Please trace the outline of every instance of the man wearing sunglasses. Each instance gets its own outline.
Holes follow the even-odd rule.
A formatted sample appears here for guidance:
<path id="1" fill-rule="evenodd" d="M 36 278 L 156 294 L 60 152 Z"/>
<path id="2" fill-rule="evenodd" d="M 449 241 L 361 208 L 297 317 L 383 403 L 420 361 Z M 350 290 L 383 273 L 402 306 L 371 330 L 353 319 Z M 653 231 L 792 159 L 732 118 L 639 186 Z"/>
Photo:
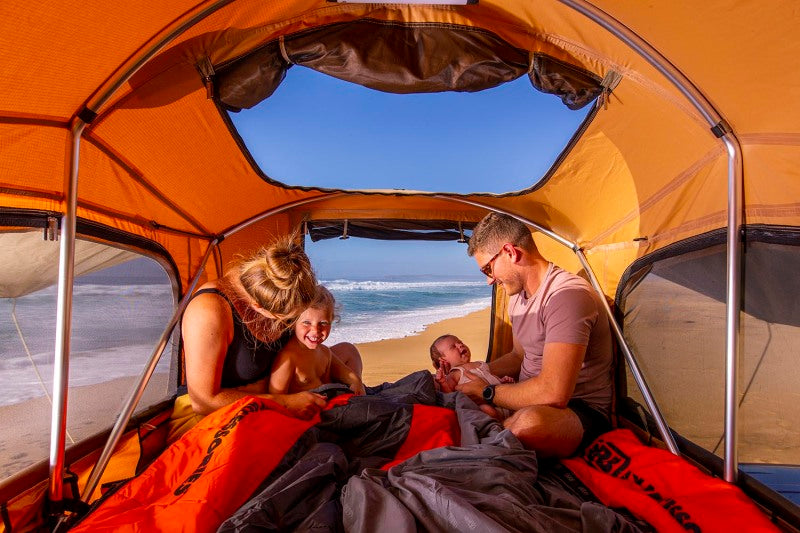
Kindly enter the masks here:
<path id="1" fill-rule="evenodd" d="M 472 381 L 459 386 L 459 390 L 475 399 L 516 411 L 503 422 L 528 448 L 536 450 L 543 457 L 566 457 L 579 452 L 600 434 L 610 429 L 609 414 L 612 396 L 612 349 L 610 327 L 599 296 L 585 280 L 550 263 L 539 252 L 527 226 L 511 216 L 491 213 L 477 224 L 469 243 L 468 254 L 474 258 L 488 282 L 502 288 L 509 296 L 508 310 L 512 325 L 513 350 L 489 363 L 491 373 L 500 376 L 511 376 L 519 381 L 512 384 L 490 385 L 478 376 Z"/>

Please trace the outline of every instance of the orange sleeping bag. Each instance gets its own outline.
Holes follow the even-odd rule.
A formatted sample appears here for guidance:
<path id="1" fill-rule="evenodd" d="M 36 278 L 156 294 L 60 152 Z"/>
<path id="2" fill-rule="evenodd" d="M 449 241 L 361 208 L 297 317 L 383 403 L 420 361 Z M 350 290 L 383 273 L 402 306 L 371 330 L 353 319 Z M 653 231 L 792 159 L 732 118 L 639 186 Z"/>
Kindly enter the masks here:
<path id="1" fill-rule="evenodd" d="M 71 531 L 76 532 L 130 531 L 142 532 L 163 531 L 216 531 L 220 524 L 244 503 L 305 431 L 319 421 L 319 415 L 310 420 L 300 420 L 287 415 L 281 406 L 268 400 L 248 396 L 209 415 L 166 450 L 146 471 L 116 492 Z M 266 433 L 263 428 L 281 428 Z"/>
<path id="2" fill-rule="evenodd" d="M 563 460 L 564 464 L 606 505 L 613 508 L 626 508 L 636 516 L 645 520 L 661 532 L 677 532 L 692 531 L 697 533 L 742 531 L 774 532 L 779 531 L 749 498 L 737 486 L 705 474 L 682 458 L 664 450 L 643 445 L 630 430 L 620 429 L 604 434 L 587 447 L 583 457 Z"/>

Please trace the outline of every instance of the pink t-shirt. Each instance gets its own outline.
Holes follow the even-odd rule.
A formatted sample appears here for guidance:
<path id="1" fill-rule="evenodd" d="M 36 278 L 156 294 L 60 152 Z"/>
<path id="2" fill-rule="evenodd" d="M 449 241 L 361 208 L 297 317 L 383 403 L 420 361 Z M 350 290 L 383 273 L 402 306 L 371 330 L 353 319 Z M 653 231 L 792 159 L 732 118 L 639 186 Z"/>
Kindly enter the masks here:
<path id="1" fill-rule="evenodd" d="M 612 396 L 612 381 L 611 371 L 612 361 L 611 334 L 608 320 L 599 297 L 586 280 L 574 274 L 567 272 L 551 263 L 541 285 L 530 298 L 522 291 L 510 298 L 508 308 L 514 335 L 521 344 L 525 354 L 519 376 L 520 382 L 538 375 L 541 371 L 544 347 L 546 343 L 557 342 L 588 346 L 572 397 L 582 399 L 592 406 L 608 414 Z"/>

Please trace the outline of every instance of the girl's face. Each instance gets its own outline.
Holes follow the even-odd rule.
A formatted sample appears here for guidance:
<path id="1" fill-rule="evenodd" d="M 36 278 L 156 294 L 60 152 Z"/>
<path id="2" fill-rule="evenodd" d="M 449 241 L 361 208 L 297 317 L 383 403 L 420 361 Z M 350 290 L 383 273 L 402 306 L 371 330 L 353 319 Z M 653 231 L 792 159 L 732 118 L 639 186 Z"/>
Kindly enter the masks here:
<path id="1" fill-rule="evenodd" d="M 295 336 L 303 345 L 310 349 L 316 349 L 329 336 L 331 329 L 331 317 L 327 310 L 312 308 L 307 308 L 300 316 L 295 326 Z"/>

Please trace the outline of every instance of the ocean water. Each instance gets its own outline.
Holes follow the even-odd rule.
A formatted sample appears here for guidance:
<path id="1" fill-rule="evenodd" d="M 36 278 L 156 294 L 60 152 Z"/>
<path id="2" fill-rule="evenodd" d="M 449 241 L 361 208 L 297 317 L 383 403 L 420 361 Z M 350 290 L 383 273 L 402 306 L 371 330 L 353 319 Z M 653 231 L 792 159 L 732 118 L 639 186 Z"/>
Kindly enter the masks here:
<path id="1" fill-rule="evenodd" d="M 126 376 L 140 376 L 174 308 L 170 286 L 166 284 L 117 285 L 93 283 L 75 285 L 71 341 L 70 386 L 87 385 Z M 339 306 L 340 320 L 334 324 L 328 344 L 346 341 L 357 343 L 404 337 L 420 332 L 428 325 L 444 319 L 462 316 L 490 305 L 491 289 L 483 281 L 431 280 L 391 280 L 357 281 L 338 279 L 321 281 L 334 295 Z M 44 395 L 45 388 L 51 395 L 56 321 L 56 287 L 51 287 L 14 300 L 0 298 L 0 390 L 0 405 L 8 405 Z M 169 357 L 163 357 L 155 371 L 169 372 Z"/>
<path id="2" fill-rule="evenodd" d="M 491 288 L 482 281 L 374 281 L 320 280 L 331 291 L 340 307 L 340 320 L 334 324 L 328 344 L 346 341 L 357 343 L 404 337 L 419 333 L 428 325 L 449 318 L 460 317 L 491 305 Z"/>

